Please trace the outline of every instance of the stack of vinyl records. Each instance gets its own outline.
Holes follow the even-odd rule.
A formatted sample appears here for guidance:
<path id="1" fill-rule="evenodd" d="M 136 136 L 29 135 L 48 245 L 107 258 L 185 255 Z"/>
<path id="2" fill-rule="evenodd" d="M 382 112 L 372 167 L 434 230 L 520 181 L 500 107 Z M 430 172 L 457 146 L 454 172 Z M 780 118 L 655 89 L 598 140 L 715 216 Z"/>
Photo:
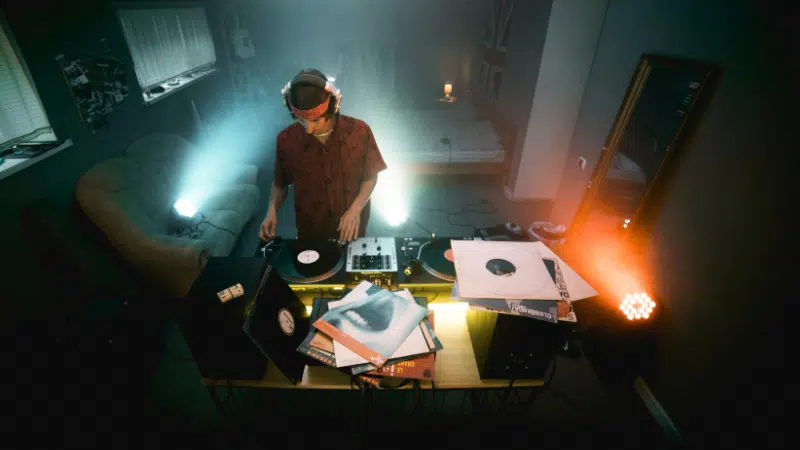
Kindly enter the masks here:
<path id="1" fill-rule="evenodd" d="M 340 299 L 315 299 L 312 314 L 312 329 L 297 350 L 324 364 L 358 377 L 363 381 L 374 386 L 380 386 L 389 378 L 432 380 L 434 376 L 435 352 L 443 348 L 434 331 L 433 313 L 427 309 L 424 298 L 414 298 L 407 289 L 396 291 L 388 291 L 365 280 Z"/>
<path id="2" fill-rule="evenodd" d="M 525 317 L 554 323 L 561 322 L 578 322 L 572 307 L 572 302 L 598 295 L 584 280 L 541 242 L 509 242 L 455 241 L 451 242 L 456 273 L 456 279 L 451 296 L 453 300 L 468 303 L 471 308 Z"/>

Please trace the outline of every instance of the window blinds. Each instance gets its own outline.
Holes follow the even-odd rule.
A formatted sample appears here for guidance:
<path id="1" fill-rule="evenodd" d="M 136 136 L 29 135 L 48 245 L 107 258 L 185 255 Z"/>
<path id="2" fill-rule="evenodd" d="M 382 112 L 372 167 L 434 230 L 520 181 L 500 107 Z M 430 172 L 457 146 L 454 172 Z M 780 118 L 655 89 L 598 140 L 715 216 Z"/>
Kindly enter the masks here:
<path id="1" fill-rule="evenodd" d="M 0 145 L 5 147 L 9 144 L 18 142 L 47 141 L 52 141 L 56 139 L 53 133 L 41 102 L 28 71 L 20 55 L 18 55 L 12 42 L 12 37 L 1 21 L 0 23 Z"/>
<path id="2" fill-rule="evenodd" d="M 121 9 L 118 12 L 122 28 L 131 53 L 137 77 L 142 89 L 147 89 L 199 68 L 213 65 L 216 60 L 213 40 L 203 7 L 191 7 L 193 8 Z"/>

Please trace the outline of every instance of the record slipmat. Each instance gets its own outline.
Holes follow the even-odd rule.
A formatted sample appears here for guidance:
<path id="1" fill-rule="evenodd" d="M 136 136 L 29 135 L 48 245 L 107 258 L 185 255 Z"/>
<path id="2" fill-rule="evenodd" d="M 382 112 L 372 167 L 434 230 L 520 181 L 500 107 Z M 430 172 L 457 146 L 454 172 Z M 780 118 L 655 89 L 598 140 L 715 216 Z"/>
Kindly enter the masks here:
<path id="1" fill-rule="evenodd" d="M 451 239 L 436 238 L 423 245 L 420 250 L 420 255 L 419 259 L 423 268 L 432 275 L 443 280 L 453 282 L 456 280 L 456 273 L 451 245 Z"/>
<path id="2" fill-rule="evenodd" d="M 274 264 L 282 278 L 290 282 L 299 283 L 315 283 L 328 279 L 340 271 L 344 263 L 343 253 L 337 242 L 328 240 L 296 240 L 286 242 L 275 257 Z"/>

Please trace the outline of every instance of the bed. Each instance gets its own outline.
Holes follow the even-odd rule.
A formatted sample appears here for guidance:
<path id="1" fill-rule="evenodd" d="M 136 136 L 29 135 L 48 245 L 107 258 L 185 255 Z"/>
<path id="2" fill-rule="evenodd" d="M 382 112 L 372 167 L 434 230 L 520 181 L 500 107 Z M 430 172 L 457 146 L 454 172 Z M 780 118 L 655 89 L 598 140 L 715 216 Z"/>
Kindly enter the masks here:
<path id="1" fill-rule="evenodd" d="M 366 120 L 370 123 L 380 148 L 388 162 L 400 166 L 405 170 L 420 173 L 501 173 L 505 171 L 508 158 L 506 147 L 511 148 L 512 136 L 504 135 L 502 131 L 486 117 L 480 115 L 477 109 L 467 102 L 444 103 L 438 102 L 426 109 L 416 110 L 403 110 L 389 115 L 377 116 Z"/>

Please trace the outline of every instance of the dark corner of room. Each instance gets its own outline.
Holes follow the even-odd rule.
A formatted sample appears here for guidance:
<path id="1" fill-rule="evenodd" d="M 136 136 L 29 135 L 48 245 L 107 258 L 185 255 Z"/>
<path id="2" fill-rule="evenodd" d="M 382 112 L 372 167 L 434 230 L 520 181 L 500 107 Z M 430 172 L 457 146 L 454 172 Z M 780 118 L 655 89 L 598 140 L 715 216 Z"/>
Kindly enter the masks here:
<path id="1" fill-rule="evenodd" d="M 382 445 L 412 436 L 440 444 L 635 448 L 728 447 L 747 440 L 767 449 L 784 447 L 786 309 L 795 275 L 786 200 L 795 156 L 787 88 L 797 69 L 789 60 L 789 12 L 739 1 L 511 0 L 80 0 L 0 0 L 0 250 L 3 256 L 2 329 L 13 415 L 6 427 L 33 446 L 114 445 L 196 438 L 199 445 L 252 447 L 281 434 L 291 446 L 316 445 L 334 439 L 356 446 Z"/>

